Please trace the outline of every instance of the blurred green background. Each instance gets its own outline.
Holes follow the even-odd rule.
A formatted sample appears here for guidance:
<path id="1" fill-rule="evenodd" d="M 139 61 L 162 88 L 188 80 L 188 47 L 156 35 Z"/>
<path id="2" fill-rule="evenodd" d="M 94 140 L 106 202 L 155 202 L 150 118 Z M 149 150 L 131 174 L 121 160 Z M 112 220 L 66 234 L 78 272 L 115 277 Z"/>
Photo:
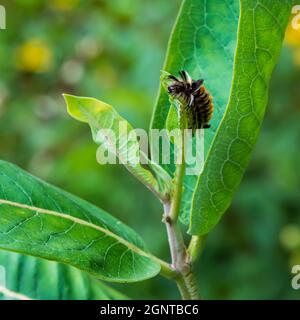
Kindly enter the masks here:
<path id="1" fill-rule="evenodd" d="M 169 256 L 164 227 L 161 221 L 161 207 L 154 197 L 121 166 L 101 166 L 96 163 L 95 154 L 97 148 L 91 140 L 89 128 L 71 119 L 67 114 L 61 94 L 65 92 L 95 97 L 110 103 L 136 127 L 148 129 L 169 35 L 180 4 L 180 0 L 104 0 L 100 1 L 60 0 L 45 1 L 29 0 L 0 1 L 7 9 L 7 30 L 0 32 L 0 158 L 15 163 L 33 174 L 96 204 L 136 229 L 144 238 L 152 252 L 168 260 Z M 269 105 L 261 134 L 250 165 L 232 205 L 221 222 L 209 235 L 203 257 L 197 267 L 202 294 L 206 299 L 300 299 L 300 292 L 291 288 L 291 266 L 300 263 L 300 50 L 300 32 L 289 27 L 280 59 L 271 82 Z M 175 285 L 159 277 L 142 283 L 113 286 L 133 298 L 163 299 L 179 297 Z"/>

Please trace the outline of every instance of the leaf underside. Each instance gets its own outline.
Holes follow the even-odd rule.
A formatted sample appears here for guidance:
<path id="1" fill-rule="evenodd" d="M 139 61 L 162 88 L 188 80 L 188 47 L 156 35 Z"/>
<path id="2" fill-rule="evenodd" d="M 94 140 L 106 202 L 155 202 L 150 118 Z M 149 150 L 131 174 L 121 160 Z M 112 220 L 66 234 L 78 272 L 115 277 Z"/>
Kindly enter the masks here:
<path id="1" fill-rule="evenodd" d="M 0 284 L 0 299 L 17 300 L 22 299 L 45 300 L 108 300 L 127 299 L 127 297 L 103 284 L 98 280 L 75 268 L 54 262 L 6 251 L 0 251 L 0 270 L 5 270 L 5 282 Z"/>
<path id="2" fill-rule="evenodd" d="M 81 199 L 39 180 L 15 166 L 0 160 L 0 249 L 4 249 L 55 261 L 71 265 L 87 272 L 101 279 L 109 281 L 128 282 L 139 281 L 153 277 L 160 271 L 160 267 L 149 255 L 145 250 L 143 242 L 139 236 L 131 229 L 102 210 Z"/>

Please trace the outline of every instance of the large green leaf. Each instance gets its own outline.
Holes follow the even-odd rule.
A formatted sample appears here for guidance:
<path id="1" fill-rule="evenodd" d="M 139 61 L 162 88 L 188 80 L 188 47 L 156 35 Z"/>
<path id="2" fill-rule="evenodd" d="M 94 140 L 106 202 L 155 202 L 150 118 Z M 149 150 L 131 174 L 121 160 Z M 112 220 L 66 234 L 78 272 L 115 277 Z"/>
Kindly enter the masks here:
<path id="1" fill-rule="evenodd" d="M 110 288 L 91 276 L 72 267 L 50 261 L 6 251 L 0 251 L 0 272 L 3 272 L 2 279 L 3 283 L 0 283 L 0 299 L 27 299 L 50 300 L 105 300 L 126 299 L 127 297 Z M 3 271 L 5 270 L 5 277 Z"/>
<path id="2" fill-rule="evenodd" d="M 242 0 L 238 34 L 238 41 L 235 55 L 233 81 L 231 87 L 231 93 L 226 112 L 217 132 L 206 161 L 203 173 L 198 181 L 193 200 L 190 227 L 190 233 L 195 234 L 204 234 L 208 232 L 216 225 L 231 202 L 234 194 L 241 180 L 258 136 L 268 99 L 268 91 L 271 75 L 278 58 L 292 6 L 293 0 L 281 1 L 262 0 L 258 1 Z"/>
<path id="3" fill-rule="evenodd" d="M 203 78 L 206 87 L 213 97 L 215 108 L 214 116 L 211 123 L 213 127 L 209 130 L 205 130 L 205 143 L 204 147 L 205 159 L 219 124 L 225 111 L 227 101 L 229 96 L 232 73 L 234 52 L 236 43 L 236 36 L 238 21 L 239 2 L 232 0 L 225 1 L 213 0 L 209 1 L 193 0 L 184 0 L 171 36 L 164 69 L 171 74 L 177 75 L 179 70 L 187 70 L 191 75 L 195 79 Z M 159 94 L 152 121 L 152 128 L 159 129 L 165 128 L 170 106 L 168 95 L 162 83 L 160 89 Z M 181 221 L 185 224 L 189 223 L 192 196 L 198 179 L 198 175 L 187 175 L 184 180 L 184 190 L 181 211 Z M 170 172 L 174 171 L 174 166 L 171 164 L 165 168 Z"/>
<path id="4" fill-rule="evenodd" d="M 209 1 L 185 0 L 183 4 L 171 38 L 168 52 L 164 69 L 174 75 L 183 68 L 190 72 L 193 78 L 204 78 L 206 87 L 212 96 L 215 107 L 215 112 L 211 123 L 213 128 L 205 130 L 204 157 L 204 167 L 202 173 L 198 176 L 186 176 L 182 208 L 181 219 L 185 224 L 190 223 L 189 233 L 194 234 L 206 234 L 214 227 L 230 204 L 244 172 L 257 137 L 267 101 L 269 80 L 278 56 L 293 0 L 280 1 L 232 0 L 223 1 L 213 0 Z M 168 96 L 165 90 L 161 87 L 152 123 L 152 128 L 164 128 L 169 110 Z"/>
<path id="5" fill-rule="evenodd" d="M 72 195 L 41 181 L 15 166 L 0 160 L 0 248 L 60 262 L 74 266 L 104 280 L 125 282 L 140 281 L 154 276 L 160 271 L 160 267 L 145 250 L 143 242 L 139 236 L 131 229 L 102 210 Z"/>
<path id="6" fill-rule="evenodd" d="M 137 134 L 129 123 L 116 112 L 112 106 L 93 98 L 82 97 L 78 97 L 66 94 L 65 96 L 69 114 L 77 120 L 90 124 L 94 141 L 98 144 L 106 151 L 113 155 L 118 157 L 121 163 L 138 179 L 158 196 L 162 201 L 166 198 L 170 192 L 171 186 L 171 178 L 165 170 L 154 162 L 149 160 L 145 152 L 140 148 Z M 111 136 L 106 132 L 102 130 L 111 130 Z"/>

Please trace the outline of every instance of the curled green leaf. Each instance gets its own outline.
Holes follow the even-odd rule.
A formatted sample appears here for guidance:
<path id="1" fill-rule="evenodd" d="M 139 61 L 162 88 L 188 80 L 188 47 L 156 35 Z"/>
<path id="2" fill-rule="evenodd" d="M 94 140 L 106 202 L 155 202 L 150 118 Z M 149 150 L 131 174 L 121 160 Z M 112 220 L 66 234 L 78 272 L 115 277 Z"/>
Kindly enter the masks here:
<path id="1" fill-rule="evenodd" d="M 76 119 L 89 124 L 91 128 L 94 141 L 101 146 L 100 152 L 107 151 L 113 155 L 118 157 L 121 163 L 138 179 L 163 201 L 168 197 L 171 189 L 171 178 L 165 170 L 157 164 L 150 160 L 139 146 L 138 135 L 130 124 L 116 112 L 112 106 L 93 98 L 79 97 L 65 94 L 65 96 L 69 114 Z"/>

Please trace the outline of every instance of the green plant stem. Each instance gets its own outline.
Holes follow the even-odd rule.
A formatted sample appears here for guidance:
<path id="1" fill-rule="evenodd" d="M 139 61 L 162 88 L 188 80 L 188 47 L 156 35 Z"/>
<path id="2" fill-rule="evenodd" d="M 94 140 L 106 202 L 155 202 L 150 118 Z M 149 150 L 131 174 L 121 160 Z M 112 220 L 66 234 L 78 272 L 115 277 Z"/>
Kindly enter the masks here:
<path id="1" fill-rule="evenodd" d="M 160 259 L 155 256 L 151 255 L 151 258 L 159 264 L 160 264 L 161 268 L 160 274 L 164 277 L 168 279 L 174 279 L 178 278 L 178 273 L 171 265 L 164 261 Z"/>
<path id="2" fill-rule="evenodd" d="M 182 195 L 182 188 L 185 170 L 185 163 L 182 163 L 177 165 L 176 176 L 176 183 L 174 192 L 173 196 L 173 200 L 172 202 L 170 216 L 173 222 L 177 222 L 180 210 L 180 206 Z M 184 155 L 183 158 L 184 160 Z"/>
<path id="3" fill-rule="evenodd" d="M 179 272 L 183 269 L 182 264 L 185 263 L 186 259 L 186 249 L 181 231 L 179 227 L 176 222 L 173 221 L 171 217 L 171 206 L 169 202 L 164 203 L 164 221 L 166 225 L 167 232 L 169 245 L 171 254 L 172 264 L 173 269 L 179 271 Z"/>
<path id="4" fill-rule="evenodd" d="M 182 299 L 185 300 L 199 300 L 201 299 L 199 293 L 198 285 L 193 272 L 189 271 L 188 273 L 183 275 L 180 279 L 177 279 L 176 283 L 181 295 Z"/>
<path id="5" fill-rule="evenodd" d="M 181 113 L 181 147 L 179 151 L 179 162 L 176 167 L 175 180 L 175 188 L 172 196 L 172 200 L 170 216 L 174 224 L 177 222 L 180 210 L 180 207 L 182 195 L 183 182 L 185 173 L 185 141 L 184 130 L 186 127 L 186 120 L 185 113 L 183 110 Z"/>
<path id="6" fill-rule="evenodd" d="M 204 236 L 192 236 L 191 240 L 188 247 L 188 254 L 190 258 L 190 263 L 193 264 L 196 262 L 201 255 L 203 251 L 206 237 Z"/>
<path id="7" fill-rule="evenodd" d="M 187 249 L 185 245 L 183 237 L 178 221 L 182 196 L 183 183 L 185 174 L 185 134 L 184 130 L 186 127 L 186 119 L 184 109 L 181 113 L 182 116 L 180 124 L 181 132 L 181 144 L 179 152 L 180 152 L 174 180 L 174 189 L 171 195 L 171 199 L 164 202 L 164 221 L 166 225 L 167 232 L 172 261 L 171 268 L 177 273 L 177 277 L 174 278 L 176 282 L 181 295 L 182 299 L 199 299 L 197 283 L 193 273 L 191 260 Z"/>
<path id="8" fill-rule="evenodd" d="M 187 287 L 183 277 L 181 277 L 177 279 L 176 283 L 181 296 L 183 300 L 190 300 L 191 298 L 190 293 Z"/>
<path id="9" fill-rule="evenodd" d="M 181 161 L 177 166 L 175 178 L 175 187 L 174 191 L 172 195 L 171 203 L 168 201 L 165 202 L 164 207 L 165 220 L 166 224 L 168 237 L 172 259 L 172 265 L 175 270 L 180 270 L 183 268 L 182 264 L 185 263 L 186 257 L 186 249 L 183 238 L 180 228 L 178 224 L 178 216 L 179 216 L 182 193 L 183 182 L 185 171 L 184 148 L 184 140 L 182 140 Z M 182 139 L 184 139 L 183 134 L 182 135 Z"/>
<path id="10" fill-rule="evenodd" d="M 171 267 L 175 273 L 172 273 L 173 278 L 176 282 L 181 295 L 183 299 L 199 299 L 197 284 L 194 276 L 192 270 L 192 266 L 190 260 L 183 238 L 182 233 L 177 223 L 173 223 L 172 219 L 170 217 L 170 211 L 171 207 L 169 202 L 164 205 L 165 214 L 165 218 L 164 220 L 166 225 L 169 245 L 171 253 L 172 263 Z"/>

